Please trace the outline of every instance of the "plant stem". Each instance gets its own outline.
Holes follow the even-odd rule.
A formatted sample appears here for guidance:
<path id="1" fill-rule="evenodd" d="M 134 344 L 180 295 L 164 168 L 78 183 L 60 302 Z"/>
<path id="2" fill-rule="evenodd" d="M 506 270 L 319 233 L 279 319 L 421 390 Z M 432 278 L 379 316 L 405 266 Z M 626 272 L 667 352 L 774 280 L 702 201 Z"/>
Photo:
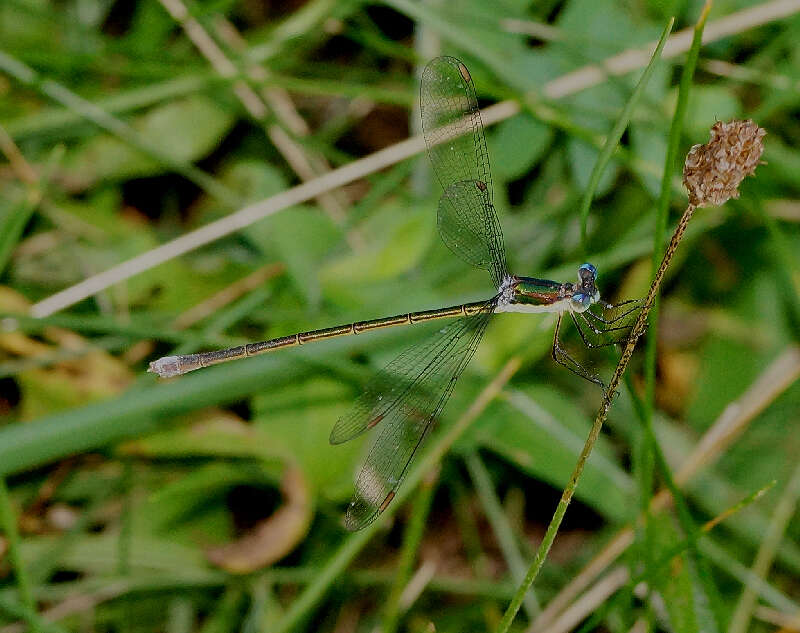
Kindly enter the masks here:
<path id="1" fill-rule="evenodd" d="M 16 515 L 13 509 L 5 478 L 0 476 L 0 525 L 5 533 L 8 545 L 8 553 L 14 572 L 20 601 L 24 608 L 23 616 L 26 620 L 31 631 L 37 633 L 41 630 L 36 613 L 36 605 L 31 591 L 29 579 L 20 554 L 19 541 Z"/>
<path id="2" fill-rule="evenodd" d="M 487 518 L 492 528 L 512 577 L 515 582 L 521 582 L 525 573 L 525 564 L 513 530 L 498 498 L 490 475 L 476 451 L 472 451 L 465 456 L 466 466 L 482 504 Z M 523 604 L 527 614 L 532 622 L 540 613 L 540 608 L 536 595 L 530 590 L 526 594 Z"/>
<path id="3" fill-rule="evenodd" d="M 760 546 L 751 570 L 759 579 L 764 579 L 771 566 L 780 543 L 795 511 L 800 494 L 800 464 L 794 470 L 775 508 L 769 528 Z M 732 617 L 729 629 L 730 633 L 744 633 L 748 630 L 753 611 L 756 605 L 757 593 L 753 586 L 746 584 Z"/>
<path id="4" fill-rule="evenodd" d="M 555 512 L 524 580 L 517 590 L 505 613 L 498 629 L 498 633 L 507 632 L 529 588 L 536 578 L 548 554 L 576 488 L 587 460 L 599 435 L 612 404 L 615 393 L 631 358 L 638 339 L 646 329 L 648 315 L 666 272 L 696 207 L 689 204 L 680 219 L 649 289 L 647 297 L 618 363 L 584 446 L 568 483 L 563 492 Z"/>
<path id="5" fill-rule="evenodd" d="M 657 293 L 653 304 L 649 320 L 649 330 L 654 333 L 645 342 L 644 370 L 645 392 L 641 410 L 641 420 L 643 432 L 639 446 L 639 478 L 640 502 L 645 519 L 644 524 L 643 557 L 647 565 L 653 565 L 652 555 L 654 550 L 650 511 L 654 481 L 654 458 L 666 466 L 657 443 L 653 427 L 659 308 L 659 297 Z M 653 275 L 657 270 L 659 248 L 663 242 L 669 215 L 673 177 L 677 162 L 689 95 L 702 41 L 705 24 L 713 1 L 707 0 L 694 29 L 692 42 L 682 71 L 677 101 L 671 123 L 659 197 L 657 205 L 652 262 Z M 693 522 L 683 526 L 687 533 L 692 533 Z M 664 478 L 668 486 L 672 473 L 664 472 Z M 691 515 L 680 512 L 679 516 L 684 519 Z M 691 554 L 696 558 L 696 548 L 692 547 Z"/>
<path id="6" fill-rule="evenodd" d="M 644 92 L 672 28 L 676 18 L 672 17 L 668 21 L 648 64 L 641 76 L 632 95 L 628 100 L 610 133 L 606 137 L 605 143 L 594 165 L 579 211 L 581 231 L 581 248 L 586 251 L 588 238 L 587 225 L 590 206 L 601 178 L 632 116 L 634 110 Z"/>
<path id="7" fill-rule="evenodd" d="M 426 524 L 430 511 L 439 470 L 437 466 L 424 477 L 420 485 L 420 490 L 415 499 L 410 521 L 405 531 L 403 546 L 391 590 L 387 598 L 383 621 L 382 633 L 393 633 L 397 630 L 404 610 L 401 601 L 401 597 L 412 575 L 413 569 L 425 530 Z"/>

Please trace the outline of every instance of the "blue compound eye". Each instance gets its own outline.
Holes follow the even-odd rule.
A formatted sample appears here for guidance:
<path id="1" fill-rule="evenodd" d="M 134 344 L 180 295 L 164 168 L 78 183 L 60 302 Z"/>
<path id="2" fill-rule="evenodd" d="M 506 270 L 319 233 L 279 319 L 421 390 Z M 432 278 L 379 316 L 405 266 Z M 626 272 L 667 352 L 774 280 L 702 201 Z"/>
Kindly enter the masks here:
<path id="1" fill-rule="evenodd" d="M 588 294 L 580 293 L 575 293 L 571 298 L 572 303 L 574 308 L 581 311 L 588 309 L 591 304 L 591 298 Z"/>
<path id="2" fill-rule="evenodd" d="M 579 271 L 588 271 L 592 276 L 592 278 L 596 278 L 597 272 L 597 270 L 595 266 L 589 263 L 584 263 L 579 267 Z"/>

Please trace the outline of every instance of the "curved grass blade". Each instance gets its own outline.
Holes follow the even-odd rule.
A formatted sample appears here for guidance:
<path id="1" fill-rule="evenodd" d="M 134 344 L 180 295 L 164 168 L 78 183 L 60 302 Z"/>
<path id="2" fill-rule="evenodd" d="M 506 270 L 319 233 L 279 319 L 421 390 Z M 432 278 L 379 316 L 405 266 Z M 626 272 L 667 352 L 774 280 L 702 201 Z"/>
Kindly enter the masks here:
<path id="1" fill-rule="evenodd" d="M 656 62 L 660 59 L 662 50 L 671 31 L 675 18 L 671 18 L 663 31 L 656 47 L 632 94 L 608 136 L 590 175 L 590 180 L 582 199 L 579 213 L 581 230 L 581 246 L 585 252 L 587 246 L 587 223 L 590 206 L 601 177 L 629 122 L 635 108 L 655 68 Z"/>

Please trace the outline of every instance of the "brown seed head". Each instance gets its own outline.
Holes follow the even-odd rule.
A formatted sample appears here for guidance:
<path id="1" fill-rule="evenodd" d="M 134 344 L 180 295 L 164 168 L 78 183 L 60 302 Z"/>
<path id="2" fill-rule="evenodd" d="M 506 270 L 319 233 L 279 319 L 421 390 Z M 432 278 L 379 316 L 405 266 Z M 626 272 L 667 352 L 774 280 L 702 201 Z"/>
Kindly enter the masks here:
<path id="1" fill-rule="evenodd" d="M 753 174 L 763 151 L 763 138 L 767 132 L 749 120 L 733 120 L 728 123 L 716 122 L 711 129 L 711 138 L 708 144 L 693 146 L 687 156 L 683 172 L 683 182 L 688 192 L 690 203 L 698 207 L 721 205 L 729 199 L 739 197 L 738 186 L 746 176 Z"/>

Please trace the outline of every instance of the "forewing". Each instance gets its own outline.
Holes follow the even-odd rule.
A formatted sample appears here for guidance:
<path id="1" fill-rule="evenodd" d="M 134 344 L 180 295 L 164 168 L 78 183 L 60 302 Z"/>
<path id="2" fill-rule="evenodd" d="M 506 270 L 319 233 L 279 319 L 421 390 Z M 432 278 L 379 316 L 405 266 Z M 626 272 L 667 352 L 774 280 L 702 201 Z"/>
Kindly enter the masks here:
<path id="1" fill-rule="evenodd" d="M 493 204 L 493 192 L 489 158 L 474 86 L 468 70 L 462 62 L 452 57 L 440 57 L 433 60 L 426 66 L 421 79 L 420 98 L 423 133 L 434 172 L 444 191 L 439 213 L 439 229 L 445 244 L 466 261 L 475 265 L 476 246 L 474 242 L 455 241 L 447 237 L 466 231 L 484 243 L 480 250 L 489 256 L 480 266 L 489 270 L 496 285 L 506 276 L 505 252 L 502 233 Z M 458 206 L 452 201 L 460 197 Z M 473 229 L 477 226 L 483 227 L 479 232 Z"/>
<path id="2" fill-rule="evenodd" d="M 379 428 L 355 482 L 355 493 L 345 517 L 345 526 L 351 530 L 361 529 L 375 519 L 391 502 L 419 445 L 440 414 L 456 382 L 477 348 L 494 308 L 493 299 L 477 314 L 452 321 L 442 328 L 424 344 L 410 348 L 395 359 L 373 379 L 350 413 L 338 421 L 331 435 L 331 441 L 337 443 L 351 438 L 374 426 Z"/>
<path id="3" fill-rule="evenodd" d="M 496 258 L 491 249 L 492 239 L 487 233 L 487 226 L 484 209 L 490 204 L 487 200 L 487 192 L 476 186 L 476 181 L 462 181 L 450 185 L 440 198 L 438 210 L 438 225 L 441 238 L 452 251 L 470 264 L 488 270 L 491 274 L 497 287 L 502 279 L 496 279 L 494 262 Z"/>

